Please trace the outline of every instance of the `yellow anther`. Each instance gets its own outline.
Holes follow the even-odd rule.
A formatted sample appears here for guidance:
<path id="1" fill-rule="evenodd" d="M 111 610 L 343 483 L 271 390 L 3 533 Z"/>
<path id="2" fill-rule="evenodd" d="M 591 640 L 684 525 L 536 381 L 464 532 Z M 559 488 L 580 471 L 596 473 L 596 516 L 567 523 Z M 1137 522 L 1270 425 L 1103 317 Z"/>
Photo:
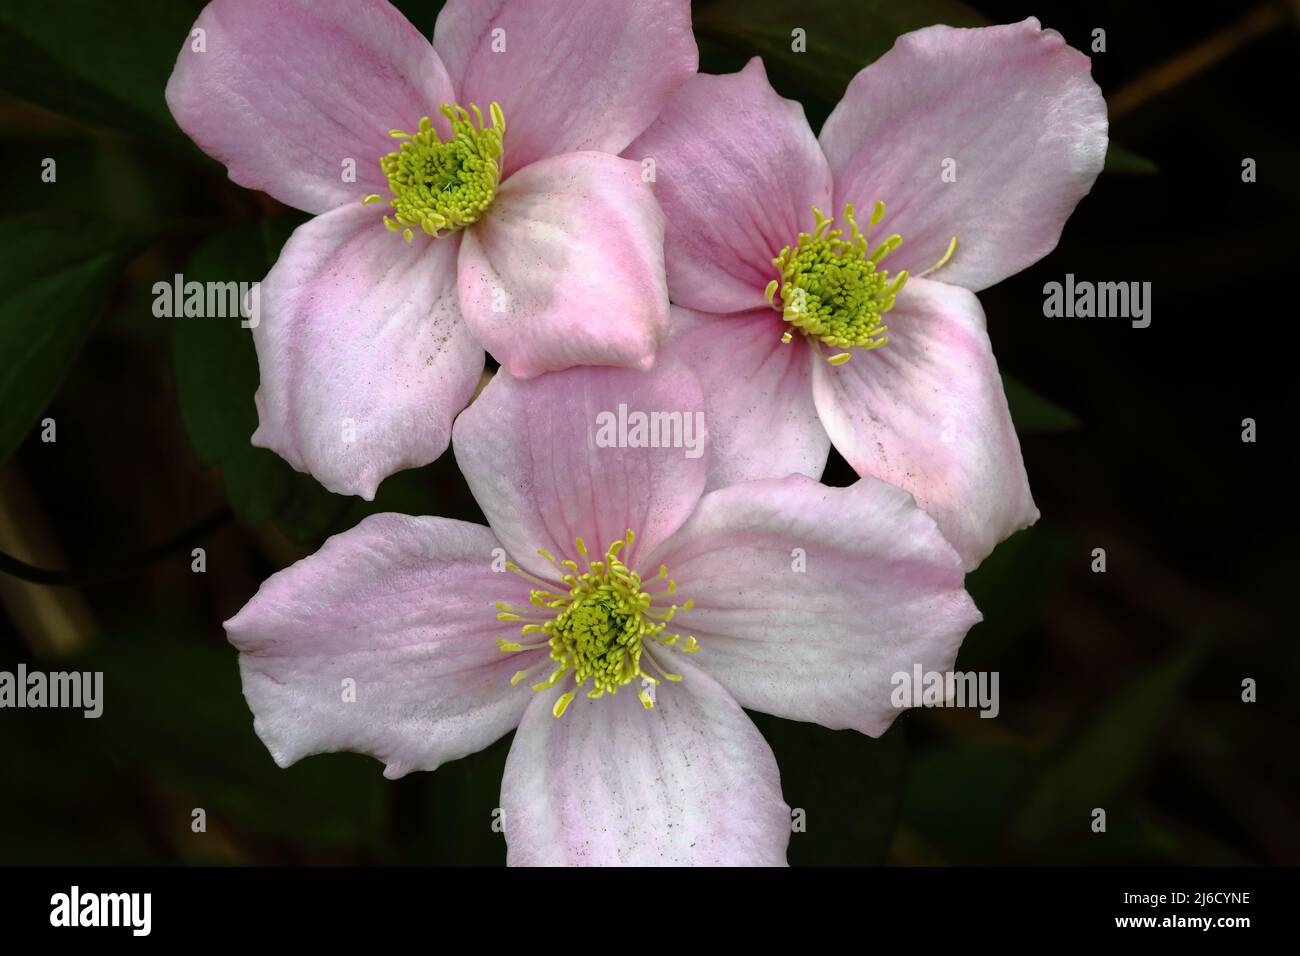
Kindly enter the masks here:
<path id="1" fill-rule="evenodd" d="M 903 242 L 901 236 L 893 234 L 871 247 L 867 235 L 885 216 L 885 203 L 876 200 L 865 232 L 858 228 L 852 203 L 845 206 L 842 218 L 847 226 L 848 237 L 843 228 L 833 228 L 833 219 L 814 206 L 814 227 L 811 233 L 800 233 L 794 246 L 787 246 L 773 262 L 780 277 L 767 285 L 764 296 L 793 328 L 785 330 L 781 342 L 790 343 L 796 330 L 836 349 L 875 349 L 888 342 L 882 316 L 892 308 L 893 298 L 901 287 L 897 280 L 891 281 L 879 264 Z"/>
<path id="2" fill-rule="evenodd" d="M 444 104 L 439 111 L 452 128 L 452 138 L 443 142 L 429 117 L 421 117 L 415 134 L 394 128 L 388 135 L 401 143 L 398 149 L 379 158 L 380 166 L 388 182 L 396 227 L 385 224 L 392 232 L 401 229 L 404 238 L 410 243 L 416 226 L 431 236 L 472 224 L 480 219 L 495 197 L 500 178 L 505 125 L 500 106 L 494 103 L 490 109 L 493 125 L 485 125 L 481 111 L 471 103 L 471 112 L 452 104 Z M 375 201 L 369 196 L 363 202 Z"/>
<path id="3" fill-rule="evenodd" d="M 621 540 L 614 540 L 600 560 L 592 560 L 583 539 L 575 539 L 574 548 L 586 565 L 570 560 L 561 560 L 545 549 L 538 550 L 556 569 L 569 571 L 561 576 L 568 593 L 556 594 L 536 588 L 530 591 L 530 604 L 556 613 L 545 619 L 536 611 L 529 617 L 507 602 L 496 602 L 498 620 L 521 621 L 521 634 L 545 634 L 543 643 L 527 644 L 498 638 L 498 645 L 504 653 L 549 648 L 549 658 L 557 664 L 550 678 L 531 685 L 534 691 L 543 691 L 571 678 L 575 689 L 560 698 L 553 713 L 560 716 L 578 689 L 590 684 L 587 696 L 593 700 L 614 692 L 634 680 L 641 680 L 640 698 L 653 704 L 653 688 L 660 680 L 644 668 L 652 666 L 663 674 L 663 669 L 646 650 L 652 646 L 672 647 L 681 635 L 663 633 L 669 621 L 680 611 L 690 610 L 692 601 L 655 609 L 655 597 L 642 589 L 642 577 L 621 561 L 620 553 L 631 548 L 636 538 L 630 528 Z M 676 590 L 676 581 L 667 577 L 668 569 L 662 564 L 654 578 L 666 582 L 669 595 Z M 530 671 L 522 669 L 511 678 L 512 685 L 521 682 Z M 668 674 L 665 679 L 678 683 L 680 676 Z M 689 651 L 694 645 L 693 637 L 687 643 Z"/>

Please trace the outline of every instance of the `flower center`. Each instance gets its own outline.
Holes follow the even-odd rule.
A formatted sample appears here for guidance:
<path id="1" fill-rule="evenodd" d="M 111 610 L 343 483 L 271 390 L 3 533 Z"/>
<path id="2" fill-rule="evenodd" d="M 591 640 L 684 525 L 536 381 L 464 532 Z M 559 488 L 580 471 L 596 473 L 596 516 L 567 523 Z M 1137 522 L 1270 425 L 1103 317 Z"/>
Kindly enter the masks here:
<path id="1" fill-rule="evenodd" d="M 844 229 L 830 229 L 834 220 L 813 207 L 817 225 L 812 233 L 800 233 L 795 247 L 786 246 L 772 262 L 781 277 L 770 282 L 765 292 L 767 301 L 775 307 L 774 297 L 780 291 L 782 317 L 798 329 L 833 348 L 876 349 L 888 342 L 882 316 L 890 311 L 909 274 L 904 270 L 891 280 L 879 263 L 903 242 L 901 235 L 892 235 L 870 248 L 867 235 L 884 217 L 885 203 L 877 201 L 865 233 L 857 225 L 852 204 L 846 205 L 842 219 L 848 224 L 849 238 L 844 238 Z M 851 353 L 844 352 L 829 357 L 830 364 L 837 365 L 849 360 Z M 793 328 L 783 336 L 784 343 L 791 341 Z"/>
<path id="2" fill-rule="evenodd" d="M 505 122 L 500 106 L 494 102 L 489 109 L 492 125 L 486 126 L 479 108 L 471 103 L 472 113 L 457 105 L 443 105 L 439 111 L 452 125 L 453 139 L 443 142 L 428 116 L 422 118 L 414 135 L 402 130 L 391 130 L 389 136 L 402 141 L 399 148 L 379 159 L 393 197 L 388 201 L 395 211 L 392 217 L 384 216 L 384 224 L 391 232 L 401 231 L 408 242 L 413 238 L 413 227 L 418 227 L 431 236 L 461 228 L 479 220 L 492 202 L 499 184 Z M 366 203 L 382 200 L 378 194 L 366 197 Z"/>
<path id="3" fill-rule="evenodd" d="M 521 622 L 521 636 L 535 636 L 533 644 L 497 638 L 502 652 L 513 653 L 549 647 L 549 659 L 557 664 L 549 678 L 531 686 L 534 691 L 546 690 L 571 674 L 575 689 L 564 693 L 554 704 L 553 715 L 560 718 L 581 688 L 590 681 L 589 699 L 597 699 L 639 678 L 641 685 L 637 695 L 647 709 L 654 706 L 654 689 L 662 679 L 678 683 L 683 677 L 664 670 L 649 651 L 655 645 L 691 654 L 699 649 L 695 637 L 663 633 L 678 610 L 689 610 L 693 602 L 655 607 L 656 599 L 675 594 L 676 586 L 664 565 L 648 583 L 619 559 L 619 551 L 633 544 L 634 534 L 629 528 L 624 538 L 611 544 L 601 560 L 590 560 L 584 540 L 577 538 L 574 545 L 586 564 L 585 570 L 574 560 L 559 560 L 544 549 L 538 552 L 556 567 L 568 593 L 556 593 L 549 584 L 508 563 L 509 570 L 540 586 L 530 592 L 530 602 L 537 610 L 515 608 L 505 602 L 497 602 L 498 620 Z M 546 662 L 514 674 L 512 684 L 517 684 Z M 658 678 L 645 669 L 648 665 L 658 674 Z"/>

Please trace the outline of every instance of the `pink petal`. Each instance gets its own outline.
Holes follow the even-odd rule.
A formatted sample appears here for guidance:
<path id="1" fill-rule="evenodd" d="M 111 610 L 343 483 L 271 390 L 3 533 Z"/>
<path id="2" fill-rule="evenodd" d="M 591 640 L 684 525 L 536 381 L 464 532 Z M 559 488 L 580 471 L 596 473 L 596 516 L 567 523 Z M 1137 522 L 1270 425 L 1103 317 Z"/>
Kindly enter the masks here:
<path id="1" fill-rule="evenodd" d="M 791 814 L 781 795 L 778 767 L 768 744 L 731 696 L 703 671 L 687 664 L 678 667 L 683 683 L 658 687 L 655 707 L 645 710 L 630 684 L 614 696 L 592 701 L 580 693 L 560 719 L 550 710 L 562 687 L 538 696 L 525 713 L 507 759 L 501 796 L 509 865 L 742 866 L 783 866 L 791 829 Z"/>
<path id="2" fill-rule="evenodd" d="M 262 190 L 284 203 L 317 214 L 374 193 L 389 194 L 378 160 L 395 148 L 389 129 L 414 129 L 423 115 L 436 115 L 438 105 L 455 100 L 449 76 L 427 40 L 390 4 L 381 0 L 211 0 L 194 25 L 205 32 L 205 52 L 194 51 L 192 37 L 187 37 L 166 90 L 167 103 L 180 126 L 203 150 L 227 166 L 231 180 L 245 187 Z M 353 183 L 344 180 L 348 159 L 356 175 Z"/>
<path id="3" fill-rule="evenodd" d="M 668 219 L 665 249 L 670 296 L 675 304 L 708 312 L 733 312 L 765 306 L 764 289 L 777 275 L 772 259 L 814 225 L 813 205 L 829 212 L 831 173 L 799 103 L 779 97 L 770 86 L 760 60 L 754 57 L 740 73 L 722 76 L 698 74 L 675 92 L 657 121 L 624 152 L 632 160 L 654 159 L 657 196 Z"/>
<path id="4" fill-rule="evenodd" d="M 851 728 L 872 735 L 882 734 L 899 712 L 891 702 L 893 675 L 921 663 L 923 671 L 949 671 L 965 634 L 981 617 L 963 588 L 962 563 L 928 516 L 902 490 L 873 479 L 863 479 L 849 488 L 831 488 L 801 476 L 736 485 L 704 496 L 692 518 L 650 560 L 666 563 L 682 597 L 695 600 L 693 609 L 678 614 L 671 627 L 696 636 L 701 650 L 692 660 L 713 675 L 744 707 L 838 729 Z"/>
<path id="5" fill-rule="evenodd" d="M 859 474 L 875 476 L 909 491 L 934 518 L 970 568 L 976 567 L 1000 540 L 1038 520 L 1020 450 L 978 300 L 967 290 L 923 279 L 911 279 L 889 315 L 889 343 L 873 351 L 854 350 L 852 360 L 836 368 L 821 360 L 814 364 L 814 399 L 832 442 Z"/>
<path id="6" fill-rule="evenodd" d="M 828 457 L 830 439 L 820 421 L 812 395 L 812 362 L 817 359 L 801 335 L 786 345 L 780 339 L 789 327 L 771 307 L 732 316 L 711 316 L 672 307 L 675 332 L 663 354 L 674 355 L 695 372 L 703 387 L 710 441 L 708 490 L 758 478 L 783 477 L 795 473 L 820 478 Z"/>
<path id="7" fill-rule="evenodd" d="M 460 296 L 467 323 L 490 353 L 514 376 L 528 377 L 577 365 L 613 365 L 649 369 L 658 344 L 668 331 L 668 301 L 663 270 L 663 217 L 637 164 L 602 153 L 586 152 L 554 157 L 526 167 L 504 184 L 485 218 L 466 231 L 460 258 Z"/>
<path id="8" fill-rule="evenodd" d="M 470 401 L 483 367 L 483 353 L 460 319 L 455 286 L 456 237 L 409 243 L 385 230 L 372 208 L 354 204 L 319 217 L 296 229 L 261 288 L 261 320 L 253 331 L 262 375 L 257 401 L 261 421 L 252 443 L 273 449 L 298 469 L 310 473 L 330 491 L 372 498 L 381 480 L 396 471 L 430 463 L 448 447 L 453 417 Z"/>
<path id="9" fill-rule="evenodd" d="M 494 601 L 527 601 L 527 583 L 514 574 L 492 572 L 493 550 L 501 547 L 487 528 L 449 519 L 383 514 L 369 517 L 354 528 L 330 539 L 317 553 L 270 577 L 247 605 L 225 625 L 229 639 L 239 651 L 245 696 L 255 716 L 254 728 L 280 767 L 317 752 L 360 751 L 386 762 L 385 777 L 397 778 L 413 770 L 428 770 L 485 747 L 516 726 L 531 697 L 527 689 L 510 685 L 511 674 L 543 659 L 543 651 L 503 655 L 494 641 L 502 632 Z M 344 695 L 350 686 L 355 692 L 351 702 Z"/>
<path id="10" fill-rule="evenodd" d="M 591 150 L 617 154 L 656 117 L 669 92 L 696 72 L 698 58 L 687 0 L 448 0 L 437 20 L 433 41 L 456 83 L 462 104 L 477 103 L 486 113 L 489 102 L 500 102 L 507 124 L 503 172 L 507 176 L 533 162 L 566 152 Z"/>
<path id="11" fill-rule="evenodd" d="M 597 555 L 632 528 L 636 534 L 635 545 L 619 556 L 634 568 L 634 555 L 647 553 L 679 527 L 696 505 L 706 480 L 707 458 L 699 382 L 682 364 L 667 359 L 649 373 L 609 368 L 577 368 L 523 382 L 499 373 L 456 423 L 453 440 L 456 459 L 486 517 L 516 562 L 544 575 L 554 569 L 535 552 L 542 547 L 561 557 L 574 557 L 574 539 L 580 536 Z M 690 435 L 694 447 L 606 447 L 602 442 L 602 412 L 616 420 L 622 404 L 630 413 L 680 412 L 682 422 L 700 430 Z M 627 445 L 636 436 L 629 429 Z"/>
<path id="12" fill-rule="evenodd" d="M 1067 218 L 1101 171 L 1107 147 L 1107 113 L 1101 92 L 1091 78 L 1089 58 L 1066 45 L 1062 37 L 1032 18 L 1017 24 L 976 29 L 934 26 L 901 36 L 891 51 L 857 74 L 823 128 L 820 139 L 835 175 L 835 205 L 837 214 L 848 201 L 867 211 L 878 198 L 889 208 L 878 234 L 901 233 L 905 243 L 886 261 L 891 270 L 922 271 L 941 260 L 954 234 L 959 238 L 955 256 L 935 277 L 977 291 L 1029 266 L 1054 248 Z M 945 160 L 955 160 L 956 181 L 944 181 Z"/>

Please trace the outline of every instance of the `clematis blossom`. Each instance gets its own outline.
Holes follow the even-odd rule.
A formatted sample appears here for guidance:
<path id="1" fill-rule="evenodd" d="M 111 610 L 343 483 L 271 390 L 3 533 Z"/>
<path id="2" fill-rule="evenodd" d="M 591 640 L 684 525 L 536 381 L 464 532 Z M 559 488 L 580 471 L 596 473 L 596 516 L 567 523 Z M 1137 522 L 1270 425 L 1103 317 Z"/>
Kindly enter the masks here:
<path id="1" fill-rule="evenodd" d="M 639 165 L 617 155 L 651 122 L 669 93 L 695 72 L 698 59 L 686 0 L 447 0 L 430 44 L 387 0 L 212 0 L 200 14 L 167 86 L 166 99 L 180 126 L 204 151 L 224 163 L 232 180 L 316 216 L 293 234 L 261 288 L 261 321 L 254 333 L 261 374 L 255 444 L 270 448 L 333 491 L 372 498 L 381 479 L 398 470 L 429 463 L 447 449 L 454 417 L 470 400 L 482 374 L 484 348 L 511 374 L 527 377 L 580 364 L 649 368 L 669 325 L 662 255 L 663 219 Z"/>
<path id="2" fill-rule="evenodd" d="M 962 638 L 980 616 L 964 588 L 962 562 L 930 517 L 905 492 L 871 477 L 837 489 L 801 476 L 755 481 L 705 493 L 708 451 L 631 431 L 612 446 L 600 438 L 601 416 L 623 406 L 669 420 L 703 410 L 699 380 L 681 362 L 667 357 L 650 374 L 615 368 L 577 368 L 524 381 L 498 375 L 455 423 L 453 450 L 489 526 L 435 517 L 379 514 L 328 540 L 319 552 L 274 575 L 225 627 L 236 649 L 256 731 L 281 767 L 324 751 L 361 751 L 384 761 L 387 778 L 436 768 L 515 731 L 502 783 L 501 804 L 510 864 L 783 864 L 792 825 L 773 753 L 742 707 L 877 736 L 895 719 L 891 681 L 897 672 L 951 669 Z"/>
<path id="3" fill-rule="evenodd" d="M 1085 56 L 1031 18 L 1019 24 L 975 29 L 931 27 L 901 36 L 890 51 L 858 73 L 816 137 L 799 105 L 776 94 L 757 58 L 736 75 L 697 75 L 676 90 L 658 119 L 624 153 L 656 161 L 658 198 L 667 216 L 666 267 L 675 328 L 670 348 L 702 376 L 714 453 L 709 487 L 794 473 L 820 477 L 832 443 L 856 471 L 906 488 L 929 511 L 972 569 L 999 541 L 1038 518 L 976 292 L 1028 266 L 1055 248 L 1065 221 L 1101 171 L 1107 147 L 1107 110 Z"/>

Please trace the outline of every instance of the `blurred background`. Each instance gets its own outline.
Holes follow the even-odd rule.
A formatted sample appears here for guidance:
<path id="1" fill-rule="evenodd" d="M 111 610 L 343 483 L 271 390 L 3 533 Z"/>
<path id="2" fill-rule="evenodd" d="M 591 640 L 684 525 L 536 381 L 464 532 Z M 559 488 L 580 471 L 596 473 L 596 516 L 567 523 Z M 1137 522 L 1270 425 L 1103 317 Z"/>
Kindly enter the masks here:
<path id="1" fill-rule="evenodd" d="M 985 619 L 965 640 L 958 667 L 1000 672 L 1001 715 L 989 721 L 968 708 L 909 711 L 880 739 L 756 715 L 779 760 L 787 803 L 806 810 L 808 831 L 791 836 L 792 864 L 1300 864 L 1296 753 L 1300 722 L 1300 646 L 1282 614 L 1297 586 L 1295 301 L 1282 284 L 1294 275 L 1300 192 L 1296 114 L 1297 11 L 1290 3 L 1189 4 L 708 0 L 693 9 L 705 72 L 731 72 L 761 54 L 779 91 L 802 102 L 816 130 L 852 76 L 908 30 L 938 22 L 964 26 L 1036 16 L 1086 53 L 1105 30 L 1092 70 L 1110 103 L 1112 148 L 1105 172 L 1069 222 L 1058 250 L 1029 270 L 981 294 L 1042 520 L 1003 544 L 968 580 Z M 271 574 L 374 511 L 482 518 L 450 458 L 388 479 L 373 504 L 331 495 L 267 451 L 251 448 L 257 368 L 250 336 L 234 321 L 154 318 L 152 284 L 181 272 L 187 280 L 259 281 L 303 215 L 234 185 L 176 129 L 161 94 L 201 0 L 5 0 L 0 15 L 0 523 L 0 669 L 103 670 L 105 715 L 86 721 L 79 711 L 0 710 L 0 864 L 503 864 L 504 839 L 490 828 L 509 738 L 472 757 L 390 783 L 367 756 L 324 754 L 279 771 L 256 737 L 222 625 Z M 1152 324 L 1043 318 L 1043 283 L 1077 277 L 1153 283 Z M 408 0 L 397 4 L 428 37 L 440 3 Z M 825 480 L 847 485 L 853 473 L 834 456 Z M 1107 833 L 1090 832 L 1092 807 L 1107 809 Z M 793 28 L 807 30 L 807 53 L 790 51 Z M 206 810 L 207 832 L 191 832 L 193 809 Z M 1258 701 L 1242 702 L 1243 679 L 1258 682 Z M 41 182 L 45 159 L 57 161 L 57 183 Z M 1256 160 L 1257 182 L 1242 182 L 1243 159 Z M 1106 573 L 1092 572 L 1094 548 L 1106 549 Z M 1256 420 L 1257 441 L 1242 442 L 1244 418 Z M 190 569 L 195 547 L 206 549 L 206 571 Z M 45 418 L 54 419 L 57 441 L 41 441 Z"/>

